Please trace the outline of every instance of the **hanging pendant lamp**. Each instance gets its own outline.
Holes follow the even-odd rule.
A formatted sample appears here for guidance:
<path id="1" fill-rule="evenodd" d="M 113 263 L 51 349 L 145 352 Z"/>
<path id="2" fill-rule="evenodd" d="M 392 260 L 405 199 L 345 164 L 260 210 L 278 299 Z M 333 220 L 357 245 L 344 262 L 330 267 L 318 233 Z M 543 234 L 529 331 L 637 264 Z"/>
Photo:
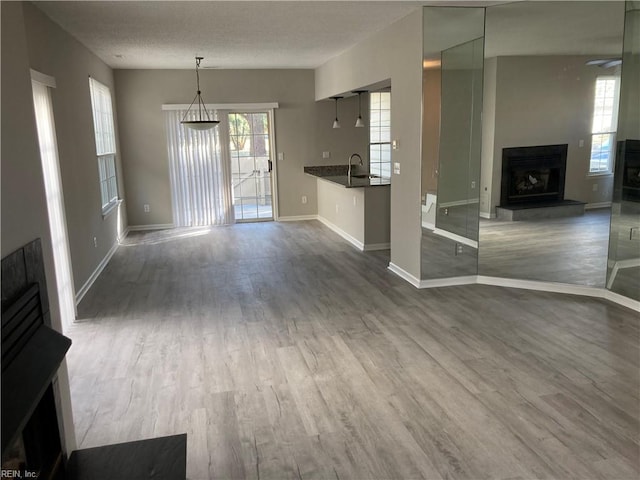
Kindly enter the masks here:
<path id="1" fill-rule="evenodd" d="M 338 100 L 344 98 L 340 96 L 334 96 L 329 98 L 335 100 L 335 119 L 333 123 L 333 128 L 335 129 L 340 128 L 340 124 L 338 118 Z"/>
<path id="2" fill-rule="evenodd" d="M 199 72 L 200 62 L 204 57 L 195 56 L 196 63 L 196 67 L 197 93 L 190 105 L 181 122 L 184 125 L 188 128 L 195 130 L 208 130 L 219 124 L 219 120 L 211 120 L 201 96 L 201 92 L 199 84 Z M 197 120 L 186 120 L 190 113 L 191 109 L 197 100 L 198 112 Z M 204 113 L 204 119 L 203 116 L 203 111 Z"/>
<path id="3" fill-rule="evenodd" d="M 358 128 L 365 127 L 365 124 L 362 118 L 361 113 L 361 97 L 362 93 L 366 93 L 366 91 L 362 90 L 356 90 L 358 91 L 354 91 L 351 93 L 358 94 L 358 103 L 359 101 L 358 116 L 355 125 Z"/>

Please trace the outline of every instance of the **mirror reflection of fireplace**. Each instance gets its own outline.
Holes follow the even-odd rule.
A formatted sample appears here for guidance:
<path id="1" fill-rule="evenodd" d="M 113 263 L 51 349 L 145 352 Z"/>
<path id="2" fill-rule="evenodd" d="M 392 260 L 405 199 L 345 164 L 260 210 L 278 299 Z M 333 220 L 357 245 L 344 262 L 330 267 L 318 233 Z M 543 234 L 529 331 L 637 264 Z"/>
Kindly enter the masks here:
<path id="1" fill-rule="evenodd" d="M 566 172 L 567 144 L 555 145 L 508 148 L 503 148 L 502 164 L 501 207 L 530 205 L 534 206 L 541 203 L 550 205 L 564 201 L 564 188 Z"/>
<path id="2" fill-rule="evenodd" d="M 532 218 L 551 218 L 583 215 L 585 202 L 564 199 L 568 144 L 518 147 L 502 148 L 501 205 L 495 208 L 499 219 L 508 220 L 524 220 Z"/>
<path id="3" fill-rule="evenodd" d="M 621 183 L 619 192 L 621 200 L 635 202 L 640 202 L 640 140 L 627 139 L 623 141 L 619 141 L 617 146 L 616 177 Z"/>

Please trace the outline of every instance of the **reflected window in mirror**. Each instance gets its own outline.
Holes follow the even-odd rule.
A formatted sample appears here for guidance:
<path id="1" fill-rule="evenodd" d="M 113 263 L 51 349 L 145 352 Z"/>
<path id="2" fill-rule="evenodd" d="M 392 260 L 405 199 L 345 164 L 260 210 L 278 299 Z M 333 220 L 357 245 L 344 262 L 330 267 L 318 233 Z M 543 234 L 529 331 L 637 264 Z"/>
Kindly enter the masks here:
<path id="1" fill-rule="evenodd" d="M 612 172 L 618 109 L 619 89 L 619 77 L 611 75 L 597 77 L 595 87 L 590 165 L 589 174 L 608 174 Z"/>

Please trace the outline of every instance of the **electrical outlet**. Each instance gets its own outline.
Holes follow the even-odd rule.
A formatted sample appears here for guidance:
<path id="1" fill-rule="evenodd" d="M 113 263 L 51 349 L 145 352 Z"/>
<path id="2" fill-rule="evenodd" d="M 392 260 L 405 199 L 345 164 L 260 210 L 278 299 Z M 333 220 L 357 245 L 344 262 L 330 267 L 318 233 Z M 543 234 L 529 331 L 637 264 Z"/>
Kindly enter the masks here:
<path id="1" fill-rule="evenodd" d="M 308 200 L 306 195 L 303 195 L 301 198 L 302 204 L 307 204 L 307 202 Z"/>
<path id="2" fill-rule="evenodd" d="M 595 182 L 592 186 L 592 191 L 594 192 L 598 191 L 598 184 L 596 183 Z"/>
<path id="3" fill-rule="evenodd" d="M 95 237 L 93 237 L 94 248 L 97 248 L 98 244 L 97 242 L 97 238 Z"/>
<path id="4" fill-rule="evenodd" d="M 455 254 L 456 256 L 462 254 L 463 252 L 463 245 L 458 243 L 456 243 L 455 246 Z"/>
<path id="5" fill-rule="evenodd" d="M 328 151 L 323 151 L 322 154 L 322 158 L 325 159 L 329 159 L 330 157 L 330 152 Z"/>
<path id="6" fill-rule="evenodd" d="M 278 152 L 277 155 L 277 160 L 279 161 L 283 161 L 284 159 L 284 153 L 282 152 Z"/>
<path id="7" fill-rule="evenodd" d="M 353 205 L 356 206 L 357 206 L 357 197 L 355 196 L 353 196 Z"/>
<path id="8" fill-rule="evenodd" d="M 150 211 L 150 206 L 149 204 L 145 204 L 143 205 L 144 211 L 145 213 L 149 213 Z"/>
<path id="9" fill-rule="evenodd" d="M 339 204 L 336 204 L 335 207 L 336 213 L 339 213 Z"/>
<path id="10" fill-rule="evenodd" d="M 448 216 L 449 214 L 449 210 L 446 206 L 443 210 L 444 215 Z"/>
<path id="11" fill-rule="evenodd" d="M 471 188 L 474 189 L 476 188 L 476 183 L 477 182 L 473 181 L 471 183 Z"/>

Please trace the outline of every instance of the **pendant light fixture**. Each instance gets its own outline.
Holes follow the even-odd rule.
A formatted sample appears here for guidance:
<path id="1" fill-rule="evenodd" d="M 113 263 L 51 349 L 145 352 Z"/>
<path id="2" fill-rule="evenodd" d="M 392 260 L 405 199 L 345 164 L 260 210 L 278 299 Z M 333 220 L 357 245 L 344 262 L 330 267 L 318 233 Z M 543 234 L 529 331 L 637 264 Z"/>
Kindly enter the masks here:
<path id="1" fill-rule="evenodd" d="M 196 63 L 196 67 L 197 93 L 190 105 L 181 122 L 184 125 L 188 128 L 195 130 L 208 130 L 219 124 L 219 120 L 211 120 L 201 96 L 201 92 L 199 82 L 199 72 L 200 62 L 204 57 L 195 56 Z M 198 113 L 197 120 L 187 120 L 192 107 L 197 102 L 198 108 Z M 203 116 L 203 110 L 204 112 L 204 119 Z"/>
<path id="2" fill-rule="evenodd" d="M 329 98 L 335 100 L 335 119 L 333 123 L 333 128 L 335 129 L 340 128 L 340 124 L 338 118 L 338 100 L 342 99 L 344 97 L 338 96 L 334 96 Z"/>
<path id="3" fill-rule="evenodd" d="M 361 97 L 362 93 L 366 93 L 366 91 L 364 90 L 356 90 L 358 91 L 354 91 L 351 93 L 358 94 L 358 101 L 359 105 L 358 112 L 358 116 L 355 125 L 358 128 L 365 127 L 365 124 L 362 118 L 361 113 Z"/>

